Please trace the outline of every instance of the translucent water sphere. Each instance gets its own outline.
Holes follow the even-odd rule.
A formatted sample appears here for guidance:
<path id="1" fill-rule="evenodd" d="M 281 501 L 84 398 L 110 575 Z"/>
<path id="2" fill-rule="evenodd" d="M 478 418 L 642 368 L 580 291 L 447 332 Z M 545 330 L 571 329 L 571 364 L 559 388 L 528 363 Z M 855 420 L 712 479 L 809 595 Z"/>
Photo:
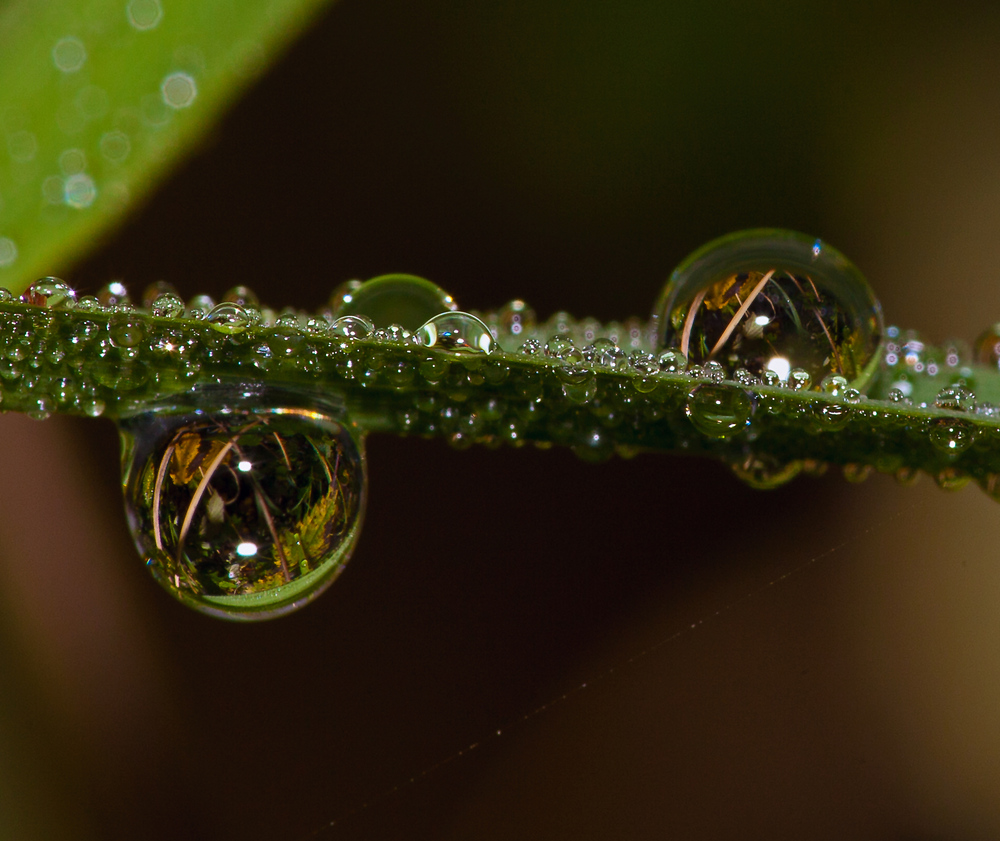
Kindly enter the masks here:
<path id="1" fill-rule="evenodd" d="M 820 383 L 829 375 L 842 376 L 856 388 L 864 388 L 878 365 L 884 327 L 880 305 L 861 273 L 838 251 L 812 237 L 776 229 L 758 229 L 735 233 L 709 243 L 685 259 L 671 275 L 654 309 L 659 348 L 679 352 L 695 365 L 711 360 L 722 363 L 729 372 L 741 367 L 759 378 L 771 371 L 770 378 L 785 382 L 794 368 L 800 371 L 798 382 Z"/>
<path id="2" fill-rule="evenodd" d="M 255 386 L 244 388 L 216 387 L 191 396 L 189 405 L 159 408 L 120 422 L 123 438 L 123 483 L 128 521 L 137 546 L 156 580 L 182 602 L 202 612 L 226 618 L 246 620 L 269 618 L 297 609 L 324 590 L 345 566 L 359 534 L 367 494 L 363 450 L 338 407 Z"/>
<path id="3" fill-rule="evenodd" d="M 377 277 L 360 284 L 346 284 L 331 303 L 333 314 L 337 318 L 349 315 L 364 316 L 377 328 L 397 324 L 413 332 L 434 316 L 446 311 L 454 311 L 458 308 L 453 298 L 445 291 L 430 281 L 416 276 L 404 274 L 390 274 Z"/>
<path id="4" fill-rule="evenodd" d="M 426 347 L 434 347 L 453 352 L 466 353 L 490 353 L 495 349 L 496 345 L 488 326 L 476 316 L 462 312 L 444 312 L 435 316 L 419 327 L 415 334 L 419 342 Z"/>
<path id="5" fill-rule="evenodd" d="M 741 389 L 720 385 L 705 384 L 696 387 L 689 394 L 685 407 L 685 411 L 692 424 L 707 437 L 726 438 L 745 428 L 753 410 L 753 403 L 750 395 Z"/>

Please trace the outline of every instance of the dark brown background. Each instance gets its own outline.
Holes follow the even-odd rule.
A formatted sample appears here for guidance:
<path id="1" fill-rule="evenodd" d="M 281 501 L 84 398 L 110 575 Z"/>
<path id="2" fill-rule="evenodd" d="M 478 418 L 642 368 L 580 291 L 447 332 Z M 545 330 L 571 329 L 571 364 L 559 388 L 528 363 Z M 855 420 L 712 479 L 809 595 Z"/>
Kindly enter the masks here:
<path id="1" fill-rule="evenodd" d="M 0 440 L 5 473 L 0 499 L 0 829 L 19 839 L 816 838 L 991 838 L 1000 833 L 997 511 L 975 488 L 947 496 L 928 481 L 907 490 L 880 476 L 857 488 L 832 475 L 764 494 L 745 490 L 718 465 L 662 456 L 586 466 L 565 451 L 453 451 L 439 441 L 370 439 L 370 501 L 364 534 L 347 572 L 319 602 L 291 618 L 254 626 L 231 625 L 192 614 L 154 587 L 130 547 L 117 493 L 117 438 L 112 424 L 3 418 Z M 704 240 L 740 227 L 776 224 L 819 235 L 841 248 L 869 275 L 892 322 L 925 327 L 931 339 L 973 335 L 996 317 L 1000 175 L 997 42 L 1000 20 L 988 5 L 824 3 L 503 2 L 344 0 L 235 108 L 202 151 L 89 260 L 65 273 L 81 292 L 118 277 L 135 289 L 164 278 L 188 296 L 247 283 L 271 304 L 317 307 L 341 280 L 400 270 L 430 276 L 472 309 L 524 295 L 543 317 L 560 308 L 606 320 L 646 313 L 669 269 Z"/>

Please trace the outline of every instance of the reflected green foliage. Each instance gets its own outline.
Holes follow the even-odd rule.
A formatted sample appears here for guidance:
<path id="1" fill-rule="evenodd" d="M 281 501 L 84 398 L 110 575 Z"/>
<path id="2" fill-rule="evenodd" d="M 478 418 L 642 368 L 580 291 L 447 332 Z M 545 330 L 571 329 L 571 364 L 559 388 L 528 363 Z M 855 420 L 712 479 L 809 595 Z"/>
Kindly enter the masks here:
<path id="1" fill-rule="evenodd" d="M 97 0 L 90 2 L 16 2 L 0 7 L 0 285 L 19 292 L 37 276 L 51 274 L 91 249 L 98 238 L 139 202 L 177 160 L 194 146 L 233 100 L 301 29 L 322 4 L 321 0 L 273 0 L 245 4 L 235 0 Z"/>

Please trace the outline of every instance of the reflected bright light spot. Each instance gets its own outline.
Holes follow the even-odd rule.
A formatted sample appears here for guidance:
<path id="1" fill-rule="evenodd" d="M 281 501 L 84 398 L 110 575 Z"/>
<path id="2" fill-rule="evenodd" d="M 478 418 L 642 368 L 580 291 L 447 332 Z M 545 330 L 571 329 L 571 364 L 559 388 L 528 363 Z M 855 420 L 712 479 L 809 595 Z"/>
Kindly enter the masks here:
<path id="1" fill-rule="evenodd" d="M 86 61 L 87 55 L 85 47 L 79 39 L 72 37 L 66 37 L 58 41 L 53 48 L 52 55 L 55 66 L 64 73 L 72 73 L 80 70 Z"/>
<path id="2" fill-rule="evenodd" d="M 17 260 L 18 252 L 16 245 L 10 238 L 4 237 L 0 237 L 0 267 L 6 267 L 11 265 Z"/>
<path id="3" fill-rule="evenodd" d="M 163 16 L 163 11 L 159 0 L 130 0 L 126 7 L 126 11 L 129 22 L 136 30 L 143 31 L 153 29 L 159 24 Z"/>
<path id="4" fill-rule="evenodd" d="M 63 173 L 68 176 L 80 173 L 86 168 L 86 157 L 84 151 L 80 149 L 75 148 L 64 150 L 59 157 L 59 166 Z"/>
<path id="5" fill-rule="evenodd" d="M 161 92 L 163 100 L 169 107 L 176 109 L 186 108 L 193 103 L 197 95 L 197 88 L 194 78 L 184 72 L 176 72 L 165 77 L 161 85 Z"/>
<path id="6" fill-rule="evenodd" d="M 251 462 L 247 460 L 242 460 L 238 462 L 237 468 L 242 472 L 249 472 L 253 466 Z"/>
<path id="7" fill-rule="evenodd" d="M 249 557 L 257 554 L 257 545 L 251 542 L 241 542 L 236 548 L 236 553 L 243 557 Z"/>
<path id="8" fill-rule="evenodd" d="M 110 162 L 116 164 L 120 164 L 128 157 L 131 147 L 131 143 L 128 135 L 119 130 L 112 130 L 101 136 L 100 145 L 101 154 Z"/>
<path id="9" fill-rule="evenodd" d="M 771 320 L 770 316 L 764 315 L 759 315 L 755 317 L 754 322 L 757 326 L 763 327 L 769 324 Z"/>
<path id="10" fill-rule="evenodd" d="M 791 367 L 789 360 L 783 357 L 778 356 L 770 358 L 766 365 L 766 369 L 775 372 L 782 382 L 787 382 L 790 373 Z"/>
<path id="11" fill-rule="evenodd" d="M 38 149 L 37 139 L 33 133 L 25 130 L 20 130 L 10 134 L 7 139 L 8 151 L 12 159 L 20 163 L 27 163 L 34 159 Z"/>
<path id="12" fill-rule="evenodd" d="M 78 173 L 67 178 L 64 185 L 65 204 L 78 209 L 83 209 L 91 206 L 97 197 L 97 188 L 92 178 L 84 173 Z"/>

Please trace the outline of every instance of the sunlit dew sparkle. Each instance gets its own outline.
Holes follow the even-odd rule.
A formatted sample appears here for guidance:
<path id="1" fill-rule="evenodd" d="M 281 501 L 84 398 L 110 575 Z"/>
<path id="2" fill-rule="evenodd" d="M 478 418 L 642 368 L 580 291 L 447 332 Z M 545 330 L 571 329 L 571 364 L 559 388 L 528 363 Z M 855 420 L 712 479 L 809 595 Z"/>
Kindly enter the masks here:
<path id="1" fill-rule="evenodd" d="M 236 548 L 236 553 L 242 557 L 250 557 L 256 555 L 257 551 L 257 545 L 252 542 L 240 542 Z"/>

